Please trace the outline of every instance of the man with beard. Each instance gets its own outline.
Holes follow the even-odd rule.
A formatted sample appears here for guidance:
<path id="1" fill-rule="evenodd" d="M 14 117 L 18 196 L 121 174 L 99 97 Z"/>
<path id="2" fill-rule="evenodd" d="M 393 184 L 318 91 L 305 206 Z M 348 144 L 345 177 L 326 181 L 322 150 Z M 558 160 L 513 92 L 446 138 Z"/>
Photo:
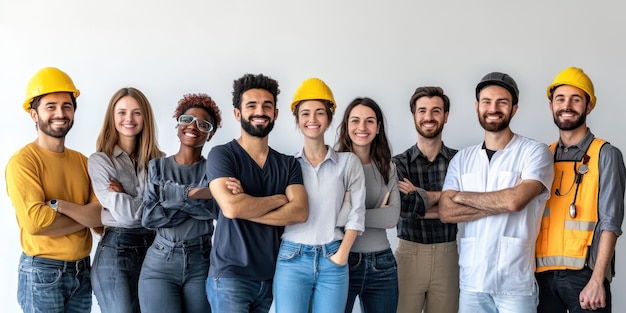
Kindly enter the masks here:
<path id="1" fill-rule="evenodd" d="M 517 84 L 508 74 L 493 72 L 483 77 L 476 87 L 476 108 L 480 124 L 485 131 L 483 143 L 460 150 L 450 162 L 439 204 L 439 213 L 442 221 L 459 223 L 460 251 L 459 255 L 460 283 L 459 312 L 536 312 L 538 293 L 535 278 L 534 248 L 545 203 L 550 195 L 550 188 L 554 176 L 552 156 L 546 145 L 514 133 L 508 125 L 517 111 L 519 94 Z"/>
<path id="2" fill-rule="evenodd" d="M 549 200 L 541 223 L 542 227 L 537 240 L 537 279 L 539 286 L 539 301 L 538 312 L 611 312 L 611 301 L 610 282 L 615 272 L 614 252 L 617 238 L 622 232 L 621 227 L 624 215 L 624 198 L 626 171 L 621 152 L 607 142 L 594 136 L 586 125 L 586 117 L 595 108 L 596 100 L 593 83 L 580 68 L 569 67 L 558 74 L 546 90 L 554 122 L 559 129 L 559 140 L 550 146 L 555 162 L 554 170 L 555 178 L 552 188 L 553 195 Z"/>
<path id="3" fill-rule="evenodd" d="M 90 312 L 92 300 L 90 278 L 90 255 L 92 242 L 90 227 L 102 227 L 100 219 L 101 208 L 91 187 L 87 166 L 87 159 L 83 154 L 65 147 L 65 137 L 72 126 L 79 92 L 68 75 L 56 68 L 43 68 L 34 75 L 28 84 L 23 108 L 29 114 L 36 126 L 37 138 L 16 152 L 8 162 L 5 174 L 8 195 L 15 209 L 23 252 L 20 261 L 18 275 L 18 300 L 23 312 Z"/>
<path id="4" fill-rule="evenodd" d="M 397 227 L 399 242 L 395 255 L 397 261 L 398 273 L 399 297 L 398 312 L 428 312 L 457 313 L 459 289 L 458 282 L 458 257 L 456 241 L 457 225 L 453 223 L 441 223 L 438 212 L 438 203 L 449 162 L 457 151 L 444 145 L 442 141 L 442 131 L 448 117 L 450 104 L 449 98 L 440 87 L 418 87 L 410 99 L 409 104 L 417 133 L 417 143 L 393 158 L 399 179 L 398 186 L 402 197 L 400 218 Z"/>
<path id="5" fill-rule="evenodd" d="M 234 81 L 232 94 L 235 118 L 241 123 L 241 137 L 223 145 L 214 147 L 208 155 L 207 170 L 210 190 L 220 209 L 214 234 L 214 246 L 211 252 L 209 275 L 206 286 L 208 297 L 213 312 L 268 312 L 272 302 L 272 282 L 281 235 L 285 225 L 304 222 L 308 216 L 308 202 L 300 166 L 294 157 L 282 154 L 268 147 L 268 135 L 273 127 L 278 114 L 276 99 L 279 93 L 278 84 L 274 79 L 263 75 L 247 74 Z M 232 193 L 228 187 L 230 176 L 239 180 L 243 189 L 243 193 Z"/>

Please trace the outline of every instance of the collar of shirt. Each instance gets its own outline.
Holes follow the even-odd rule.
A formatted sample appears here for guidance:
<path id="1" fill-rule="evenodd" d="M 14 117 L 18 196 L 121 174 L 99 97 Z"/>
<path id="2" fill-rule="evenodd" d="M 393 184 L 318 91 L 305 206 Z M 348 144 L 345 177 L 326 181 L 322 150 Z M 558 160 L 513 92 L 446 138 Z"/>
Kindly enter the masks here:
<path id="1" fill-rule="evenodd" d="M 443 142 L 442 141 L 442 146 L 438 155 L 439 155 L 443 156 L 447 161 L 451 160 L 454 155 L 454 151 L 448 147 L 443 144 Z M 416 144 L 412 146 L 412 149 L 410 157 L 410 161 L 413 162 L 419 157 L 421 157 L 425 159 L 427 159 L 427 157 L 421 152 L 417 146 L 417 144 Z"/>
<path id="2" fill-rule="evenodd" d="M 337 164 L 338 160 L 338 156 L 336 151 L 327 145 L 327 153 L 324 159 L 320 164 L 322 164 L 328 160 L 330 160 L 334 163 Z M 307 159 L 305 157 L 304 151 L 304 147 L 299 151 L 294 154 L 295 159 L 301 158 L 307 162 L 308 163 L 309 163 Z"/>
<path id="3" fill-rule="evenodd" d="M 514 142 L 519 139 L 520 136 L 518 134 L 514 133 L 513 136 L 510 141 L 506 144 L 504 148 L 497 150 L 490 150 L 493 151 L 505 150 L 508 149 L 510 147 L 512 147 Z M 483 141 L 482 144 L 481 149 L 486 150 L 487 150 L 485 141 Z"/>
<path id="4" fill-rule="evenodd" d="M 569 146 L 565 146 L 559 137 L 557 148 L 557 158 L 561 158 L 561 154 L 568 154 L 569 150 L 580 151 L 586 151 L 595 137 L 588 127 L 587 132 L 585 136 L 577 143 L 573 145 Z"/>
<path id="5" fill-rule="evenodd" d="M 113 156 L 117 158 L 122 154 L 126 154 L 125 151 L 124 151 L 117 145 L 115 145 L 113 151 Z"/>

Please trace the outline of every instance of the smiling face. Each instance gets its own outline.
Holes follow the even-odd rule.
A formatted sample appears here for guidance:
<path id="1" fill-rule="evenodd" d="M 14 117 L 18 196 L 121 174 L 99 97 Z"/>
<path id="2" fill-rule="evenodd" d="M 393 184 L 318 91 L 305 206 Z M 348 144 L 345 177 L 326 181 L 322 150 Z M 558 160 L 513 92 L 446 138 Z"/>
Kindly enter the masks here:
<path id="1" fill-rule="evenodd" d="M 196 148 L 203 146 L 209 138 L 209 133 L 201 131 L 197 128 L 197 123 L 193 122 L 188 125 L 178 125 L 178 137 L 181 143 L 181 145 L 185 145 Z M 198 119 L 205 120 L 214 123 L 213 119 L 211 117 L 207 111 L 201 108 L 195 107 L 191 107 L 182 114 L 192 116 Z"/>
<path id="2" fill-rule="evenodd" d="M 482 89 L 479 94 L 479 100 L 475 103 L 480 124 L 487 132 L 499 132 L 508 128 L 510 122 L 516 111 L 518 106 L 513 104 L 511 93 L 506 89 L 497 85 L 491 85 Z"/>
<path id="3" fill-rule="evenodd" d="M 137 100 L 130 96 L 124 96 L 115 104 L 114 111 L 114 120 L 115 128 L 119 135 L 119 136 L 134 137 L 141 133 L 143 129 L 143 114 Z"/>
<path id="4" fill-rule="evenodd" d="M 65 92 L 58 93 L 53 93 L 45 95 L 40 99 L 40 103 L 36 109 L 31 109 L 30 113 L 33 120 L 37 125 L 38 129 L 44 134 L 48 136 L 61 139 L 65 137 L 73 125 L 73 120 L 75 111 L 70 94 Z"/>
<path id="5" fill-rule="evenodd" d="M 306 100 L 301 102 L 298 106 L 296 120 L 297 118 L 297 125 L 304 136 L 313 139 L 323 139 L 324 133 L 328 129 L 330 122 L 327 111 L 327 107 L 324 102 L 317 100 Z"/>
<path id="6" fill-rule="evenodd" d="M 269 91 L 262 89 L 249 89 L 241 95 L 241 109 L 235 109 L 235 117 L 239 120 L 244 131 L 250 135 L 255 137 L 264 138 L 270 133 L 274 126 L 275 120 L 278 114 L 278 109 L 275 108 L 274 97 Z"/>
<path id="7" fill-rule="evenodd" d="M 442 98 L 437 96 L 433 97 L 424 97 L 417 98 L 416 102 L 414 118 L 415 127 L 420 136 L 427 138 L 435 138 L 441 135 L 445 122 L 447 124 L 448 112 L 444 112 L 444 102 Z"/>
<path id="8" fill-rule="evenodd" d="M 589 106 L 586 99 L 586 95 L 584 91 L 576 87 L 568 85 L 561 85 L 553 91 L 553 97 L 550 103 L 550 108 L 553 114 L 553 119 L 556 126 L 561 130 L 565 130 L 567 131 L 576 129 L 582 126 L 586 128 L 586 117 L 591 111 L 591 106 Z"/>
<path id="9" fill-rule="evenodd" d="M 375 138 L 379 130 L 380 126 L 373 109 L 364 105 L 358 104 L 350 111 L 348 119 L 348 134 L 353 146 L 369 146 Z"/>

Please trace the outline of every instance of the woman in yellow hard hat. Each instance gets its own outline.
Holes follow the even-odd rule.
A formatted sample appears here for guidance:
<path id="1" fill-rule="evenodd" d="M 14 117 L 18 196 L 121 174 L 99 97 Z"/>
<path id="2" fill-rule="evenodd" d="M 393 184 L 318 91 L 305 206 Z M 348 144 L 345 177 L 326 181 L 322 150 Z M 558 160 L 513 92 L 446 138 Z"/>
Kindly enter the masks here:
<path id="1" fill-rule="evenodd" d="M 291 106 L 297 125 L 303 136 L 305 146 L 295 156 L 302 168 L 304 184 L 308 194 L 309 208 L 308 220 L 304 223 L 286 226 L 278 257 L 273 288 L 277 313 L 319 312 L 344 312 L 348 290 L 348 256 L 355 239 L 364 229 L 365 197 L 365 187 L 363 169 L 357 156 L 351 153 L 335 151 L 324 143 L 324 133 L 329 129 L 336 106 L 332 91 L 321 79 L 311 78 L 304 81 L 295 93 Z M 350 207 L 345 222 L 338 219 L 344 196 L 349 191 Z"/>

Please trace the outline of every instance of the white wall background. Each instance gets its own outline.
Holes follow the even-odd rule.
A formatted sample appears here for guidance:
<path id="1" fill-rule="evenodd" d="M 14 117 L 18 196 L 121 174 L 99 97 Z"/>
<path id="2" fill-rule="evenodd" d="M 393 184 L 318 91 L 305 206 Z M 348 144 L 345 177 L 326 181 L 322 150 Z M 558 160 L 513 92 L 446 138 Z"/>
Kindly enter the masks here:
<path id="1" fill-rule="evenodd" d="M 278 79 L 282 91 L 278 103 L 281 113 L 270 140 L 270 145 L 281 152 L 292 153 L 301 148 L 301 139 L 288 106 L 295 88 L 307 77 L 318 76 L 331 85 L 338 103 L 337 126 L 344 108 L 355 96 L 370 96 L 384 108 L 393 154 L 398 153 L 415 143 L 416 137 L 408 106 L 408 100 L 416 86 L 440 84 L 451 98 L 451 114 L 444 132 L 444 141 L 449 146 L 461 148 L 481 141 L 483 135 L 473 108 L 475 84 L 489 71 L 505 71 L 515 78 L 521 90 L 519 109 L 511 125 L 514 131 L 547 143 L 556 140 L 558 133 L 548 110 L 545 88 L 559 71 L 570 65 L 582 67 L 594 81 L 598 104 L 588 121 L 594 133 L 626 151 L 626 139 L 623 135 L 623 74 L 626 69 L 626 26 L 620 1 L 553 0 L 505 1 L 486 0 L 396 1 L 351 0 L 339 1 L 256 1 L 146 0 L 124 1 L 32 0 L 20 1 L 0 0 L 0 89 L 3 95 L 0 165 L 3 169 L 13 152 L 36 137 L 33 123 L 21 108 L 27 81 L 42 66 L 56 66 L 69 73 L 81 91 L 74 129 L 68 135 L 66 145 L 87 155 L 92 154 L 109 97 L 120 87 L 135 86 L 146 94 L 155 108 L 161 147 L 170 155 L 178 149 L 172 114 L 177 102 L 185 93 L 204 92 L 212 95 L 224 113 L 224 125 L 204 150 L 238 136 L 239 128 L 232 115 L 231 99 L 232 81 L 245 73 L 263 73 Z M 0 228 L 2 258 L 0 262 L 0 300 L 3 312 L 19 312 L 16 299 L 17 265 L 20 252 L 19 237 L 13 209 L 5 192 L 5 182 L 2 178 L 0 185 Z M 621 238 L 617 246 L 618 274 L 613 283 L 615 312 L 626 309 L 626 298 L 618 296 L 626 292 L 626 242 Z M 335 130 L 327 134 L 327 143 L 335 144 Z M 389 232 L 395 246 L 395 232 Z M 100 311 L 94 301 L 94 312 Z"/>

